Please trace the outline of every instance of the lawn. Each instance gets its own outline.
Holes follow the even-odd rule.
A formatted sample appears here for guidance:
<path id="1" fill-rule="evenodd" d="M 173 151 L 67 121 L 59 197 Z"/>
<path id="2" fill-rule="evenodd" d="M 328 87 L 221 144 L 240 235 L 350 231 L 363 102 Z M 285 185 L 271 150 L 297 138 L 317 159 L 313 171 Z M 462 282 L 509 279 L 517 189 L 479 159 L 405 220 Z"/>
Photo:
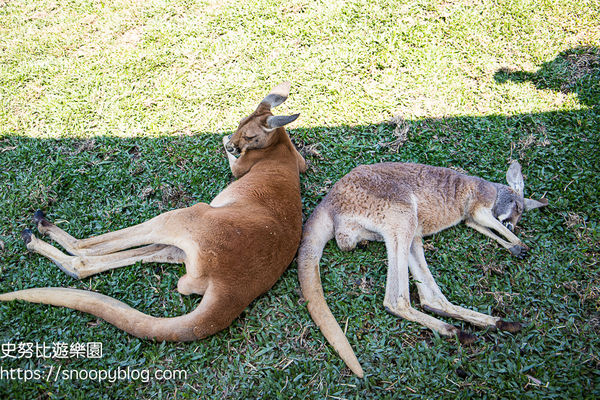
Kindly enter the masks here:
<path id="1" fill-rule="evenodd" d="M 32 287 L 59 286 L 88 289 L 112 296 L 154 316 L 176 316 L 192 311 L 201 297 L 180 295 L 175 289 L 184 266 L 138 264 L 75 282 L 42 256 L 28 253 L 18 235 L 38 208 L 77 238 L 134 225 L 165 211 L 214 198 L 232 179 L 219 139 L 232 131 L 271 88 L 285 79 L 293 82 L 290 98 L 276 113 L 301 113 L 288 131 L 310 165 L 301 179 L 305 218 L 334 183 L 356 165 L 384 161 L 412 161 L 453 168 L 501 183 L 511 159 L 523 164 L 526 196 L 549 199 L 550 206 L 524 215 L 518 235 L 531 247 L 529 258 L 520 261 L 486 237 L 461 225 L 426 239 L 426 258 L 443 292 L 454 303 L 526 324 L 519 334 L 485 331 L 446 318 L 480 338 L 469 347 L 386 313 L 382 305 L 386 270 L 386 249 L 379 242 L 345 254 L 331 241 L 320 264 L 328 303 L 347 334 L 367 375 L 362 381 L 351 374 L 315 326 L 300 295 L 295 261 L 270 292 L 256 300 L 229 328 L 205 340 L 192 343 L 159 343 L 137 339 L 90 315 L 71 310 L 20 302 L 0 303 L 1 370 L 113 370 L 186 371 L 188 379 L 123 379 L 99 382 L 92 379 L 0 379 L 0 398 L 28 399 L 331 398 L 600 398 L 600 143 L 600 5 L 594 0 L 484 2 L 480 1 L 182 1 L 50 1 L 0 0 L 0 293 Z M 102 358 L 39 356 L 10 358 L 11 344 L 57 344 L 103 343 Z"/>

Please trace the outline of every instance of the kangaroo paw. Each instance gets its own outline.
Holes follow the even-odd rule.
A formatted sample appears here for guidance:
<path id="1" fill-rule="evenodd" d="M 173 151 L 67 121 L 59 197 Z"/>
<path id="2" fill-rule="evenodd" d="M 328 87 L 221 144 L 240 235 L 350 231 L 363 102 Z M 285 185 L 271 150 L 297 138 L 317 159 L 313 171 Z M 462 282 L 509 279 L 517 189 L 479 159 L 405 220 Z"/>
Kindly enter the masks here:
<path id="1" fill-rule="evenodd" d="M 510 248 L 509 249 L 510 253 L 514 256 L 520 259 L 525 259 L 528 255 L 528 249 L 525 247 L 520 245 L 516 245 Z"/>

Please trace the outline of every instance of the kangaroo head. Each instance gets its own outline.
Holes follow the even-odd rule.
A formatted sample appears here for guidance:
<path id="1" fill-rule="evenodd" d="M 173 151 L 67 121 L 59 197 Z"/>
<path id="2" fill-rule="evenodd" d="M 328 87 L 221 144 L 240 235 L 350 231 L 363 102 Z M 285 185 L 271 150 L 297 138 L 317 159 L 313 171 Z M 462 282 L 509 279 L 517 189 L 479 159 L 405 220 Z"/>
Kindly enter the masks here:
<path id="1" fill-rule="evenodd" d="M 536 200 L 524 198 L 524 182 L 520 165 L 517 161 L 513 161 L 510 166 L 507 172 L 506 177 L 509 186 L 503 185 L 497 185 L 497 195 L 493 210 L 494 216 L 509 229 L 513 231 L 522 216 L 523 212 L 548 205 L 547 199 Z"/>
<path id="2" fill-rule="evenodd" d="M 266 148 L 272 144 L 276 139 L 278 129 L 292 122 L 298 118 L 299 114 L 287 116 L 274 116 L 271 112 L 271 108 L 278 106 L 286 100 L 289 94 L 290 86 L 290 82 L 283 82 L 274 88 L 261 102 L 253 113 L 240 121 L 239 125 L 236 131 L 230 138 L 225 147 L 228 152 L 237 157 L 249 150 Z"/>

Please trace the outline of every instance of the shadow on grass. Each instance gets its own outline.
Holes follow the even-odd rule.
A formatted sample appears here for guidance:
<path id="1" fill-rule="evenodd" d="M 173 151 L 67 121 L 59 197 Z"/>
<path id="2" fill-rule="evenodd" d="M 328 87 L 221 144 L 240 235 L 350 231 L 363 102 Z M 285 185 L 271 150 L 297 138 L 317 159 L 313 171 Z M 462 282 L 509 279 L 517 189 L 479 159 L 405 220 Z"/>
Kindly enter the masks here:
<path id="1" fill-rule="evenodd" d="M 598 90 L 598 49 L 589 47 L 567 50 L 535 72 L 497 71 L 497 81 L 533 82 L 537 88 L 576 92 L 586 109 L 505 116 L 459 117 L 406 121 L 408 140 L 396 148 L 387 145 L 397 139 L 397 126 L 388 124 L 291 129 L 291 135 L 310 163 L 308 172 L 301 178 L 305 213 L 309 214 L 334 182 L 358 164 L 391 161 L 418 162 L 454 168 L 501 183 L 510 159 L 519 159 L 524 168 L 526 195 L 535 198 L 546 196 L 551 203 L 547 210 L 525 215 L 521 234 L 534 250 L 529 262 L 534 267 L 525 278 L 517 268 L 517 280 L 489 277 L 485 287 L 471 281 L 474 298 L 485 298 L 485 291 L 498 290 L 493 282 L 516 293 L 535 290 L 535 295 L 518 297 L 509 305 L 496 305 L 492 312 L 519 320 L 535 320 L 540 327 L 550 327 L 574 317 L 588 335 L 568 334 L 570 349 L 586 354 L 598 340 L 600 322 L 593 323 L 597 303 L 590 294 L 598 289 L 598 233 L 600 185 Z M 40 256 L 27 254 L 17 235 L 23 228 L 30 227 L 33 210 L 40 208 L 75 236 L 85 237 L 138 223 L 166 210 L 202 201 L 210 202 L 231 180 L 219 134 L 198 134 L 191 136 L 125 138 L 99 137 L 88 139 L 38 139 L 15 136 L 0 137 L 0 193 L 2 257 L 0 292 L 38 286 L 70 286 L 91 289 L 116 297 L 151 315 L 172 316 L 191 311 L 199 298 L 179 296 L 174 290 L 182 266 L 170 272 L 161 266 L 126 268 L 76 283 Z M 272 323 L 283 353 L 296 360 L 287 370 L 293 376 L 318 373 L 321 367 L 305 359 L 321 338 L 317 334 L 305 345 L 294 337 L 311 319 L 298 303 L 296 276 L 292 268 L 268 294 L 254 303 L 247 312 L 228 329 L 198 346 L 167 345 L 166 350 L 151 342 L 131 338 L 107 324 L 97 324 L 91 316 L 36 305 L 0 304 L 0 339 L 2 343 L 24 341 L 49 342 L 104 341 L 118 359 L 72 361 L 71 367 L 109 367 L 117 362 L 149 363 L 153 356 L 160 361 L 168 351 L 177 354 L 176 366 L 189 369 L 199 361 L 195 352 L 215 361 L 208 366 L 225 371 L 242 369 L 245 361 L 217 357 L 223 350 L 223 340 L 238 342 L 244 338 L 261 336 L 262 317 L 276 307 L 277 320 Z M 6 380 L 0 394 L 18 390 L 33 398 L 57 385 L 69 392 L 69 382 L 25 384 Z M 591 365 L 582 367 L 567 351 L 559 369 L 574 382 L 591 377 Z M 435 243 L 438 249 L 466 267 L 473 264 L 471 250 L 454 252 L 454 244 Z M 399 379 L 392 364 L 365 365 L 379 374 L 378 379 L 391 382 Z M 539 353 L 554 352 L 552 342 L 564 338 L 550 335 L 548 340 L 538 334 Z M 347 312 L 362 316 L 373 311 L 358 304 Z M 263 354 L 250 362 L 273 366 L 275 361 Z M 133 384 L 112 394 L 122 396 L 137 394 Z M 577 397 L 577 385 L 567 385 L 558 391 Z M 339 284 L 350 285 L 361 278 L 358 270 Z M 506 256 L 498 253 L 491 262 L 501 264 Z M 248 346 L 264 347 L 268 344 L 257 339 Z M 11 360 L 13 366 L 23 366 L 28 360 Z M 331 289 L 343 297 L 346 286 Z M 365 328 L 365 336 L 379 324 L 375 322 Z M 476 249 L 484 241 L 479 237 L 473 240 Z M 81 383 L 80 387 L 96 390 L 92 384 Z M 156 390 L 157 381 L 143 390 Z M 359 263 L 379 263 L 376 258 Z M 376 279 L 383 286 L 384 273 Z M 564 308 L 557 303 L 559 298 L 567 304 Z M 439 256 L 431 255 L 434 266 Z"/>
<path id="2" fill-rule="evenodd" d="M 530 81 L 539 89 L 549 89 L 566 93 L 572 92 L 576 93 L 581 103 L 589 107 L 597 107 L 600 103 L 600 49 L 593 46 L 581 46 L 561 52 L 555 59 L 542 65 L 536 72 L 518 71 L 507 69 L 500 69 L 494 76 L 497 82 L 502 83 L 507 81 L 522 82 Z"/>

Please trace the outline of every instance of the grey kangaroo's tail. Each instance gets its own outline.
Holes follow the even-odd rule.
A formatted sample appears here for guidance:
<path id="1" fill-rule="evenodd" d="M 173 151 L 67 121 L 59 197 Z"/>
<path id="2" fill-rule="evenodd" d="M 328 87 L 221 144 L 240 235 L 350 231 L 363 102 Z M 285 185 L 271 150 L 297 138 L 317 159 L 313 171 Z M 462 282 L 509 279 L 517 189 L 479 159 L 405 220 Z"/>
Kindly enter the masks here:
<path id="1" fill-rule="evenodd" d="M 239 307 L 228 307 L 226 296 L 222 296 L 209 288 L 198 307 L 193 311 L 185 315 L 172 318 L 158 318 L 147 315 L 113 298 L 94 292 L 84 290 L 54 287 L 36 288 L 0 294 L 0 301 L 23 300 L 31 302 L 67 307 L 94 315 L 137 337 L 153 339 L 160 341 L 190 341 L 203 338 L 226 328 L 230 323 L 243 309 Z"/>
<path id="2" fill-rule="evenodd" d="M 331 312 L 326 302 L 322 287 L 319 270 L 319 263 L 324 248 L 327 242 L 334 237 L 334 227 L 332 219 L 322 202 L 315 210 L 306 223 L 297 259 L 299 279 L 303 295 L 308 302 L 307 306 L 312 318 L 328 341 L 334 348 L 349 368 L 358 376 L 362 378 L 364 373 L 344 333 Z"/>

